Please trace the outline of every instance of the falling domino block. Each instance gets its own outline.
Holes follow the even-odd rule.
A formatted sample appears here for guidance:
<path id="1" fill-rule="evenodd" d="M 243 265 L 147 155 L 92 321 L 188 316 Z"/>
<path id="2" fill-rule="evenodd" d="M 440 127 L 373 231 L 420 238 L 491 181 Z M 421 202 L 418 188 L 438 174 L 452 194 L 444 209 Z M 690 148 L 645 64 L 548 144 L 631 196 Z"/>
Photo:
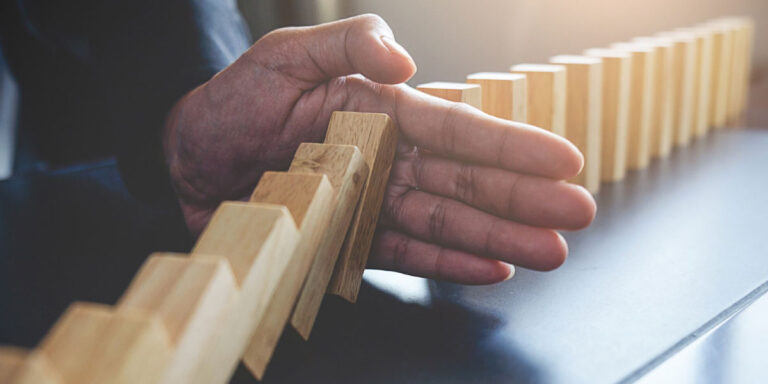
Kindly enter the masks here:
<path id="1" fill-rule="evenodd" d="M 132 310 L 116 311 L 105 305 L 85 303 L 74 303 L 69 307 L 43 341 L 39 349 L 46 357 L 55 371 L 59 373 L 64 383 L 100 384 L 107 383 L 158 383 L 171 357 L 171 348 L 167 332 L 159 318 L 144 311 Z"/>
<path id="2" fill-rule="evenodd" d="M 601 175 L 600 167 L 601 153 L 600 149 L 601 139 L 602 105 L 602 59 L 588 56 L 558 55 L 551 58 L 550 62 L 567 68 L 566 72 L 567 104 L 566 116 L 567 126 L 566 138 L 576 145 L 584 155 L 585 162 L 582 171 L 570 181 L 583 186 L 594 195 L 599 191 Z"/>
<path id="3" fill-rule="evenodd" d="M 509 72 L 526 75 L 527 89 L 527 113 L 528 123 L 565 137 L 566 133 L 566 67 L 559 65 L 535 64 L 519 64 L 511 67 Z"/>
<path id="4" fill-rule="evenodd" d="M 632 58 L 628 136 L 627 147 L 627 169 L 643 169 L 649 164 L 650 156 L 650 133 L 653 114 L 654 76 L 655 61 L 654 48 L 644 44 L 634 43 L 616 43 L 611 47 L 630 53 Z"/>
<path id="5" fill-rule="evenodd" d="M 611 182 L 623 179 L 626 173 L 627 145 L 627 133 L 629 121 L 629 104 L 631 76 L 631 57 L 629 53 L 606 49 L 589 49 L 584 52 L 586 56 L 598 57 L 603 60 L 602 122 L 601 153 L 600 167 L 602 180 Z"/>
<path id="6" fill-rule="evenodd" d="M 168 329 L 170 341 L 175 349 L 169 366 L 164 375 L 162 383 L 192 383 L 195 379 L 192 375 L 197 367 L 222 368 L 208 364 L 203 353 L 210 337 L 221 325 L 219 321 L 231 307 L 230 306 L 239 293 L 233 272 L 226 259 L 192 259 L 184 255 L 164 254 L 154 254 L 146 261 L 119 302 L 118 311 L 125 309 L 140 309 L 157 314 Z"/>
<path id="7" fill-rule="evenodd" d="M 304 143 L 299 146 L 288 172 L 298 172 L 326 174 L 334 191 L 334 213 L 320 245 L 291 317 L 291 323 L 301 336 L 308 339 L 310 333 L 321 304 L 358 201 L 369 171 L 361 152 L 355 146 L 326 144 Z"/>
<path id="8" fill-rule="evenodd" d="M 687 28 L 678 30 L 678 31 L 691 34 L 694 38 L 696 42 L 696 56 L 694 66 L 694 80 L 693 101 L 692 124 L 693 136 L 698 138 L 703 136 L 708 132 L 709 124 L 709 105 L 710 85 L 712 68 L 711 64 L 712 56 L 712 34 L 710 30 L 703 28 Z"/>
<path id="9" fill-rule="evenodd" d="M 369 169 L 365 184 L 333 273 L 328 289 L 328 293 L 338 295 L 351 302 L 356 301 L 374 234 L 397 144 L 397 131 L 393 122 L 386 114 L 347 112 L 333 112 L 325 139 L 325 144 L 341 144 L 358 146 Z"/>
<path id="10" fill-rule="evenodd" d="M 482 110 L 482 94 L 481 87 L 475 84 L 471 84 L 447 82 L 432 82 L 419 85 L 416 87 L 421 91 L 436 97 L 455 102 L 461 102 Z"/>
<path id="11" fill-rule="evenodd" d="M 641 44 L 647 44 L 656 47 L 655 54 L 655 72 L 654 101 L 653 116 L 651 126 L 650 147 L 652 158 L 662 158 L 668 156 L 672 149 L 673 135 L 673 116 L 674 43 L 669 39 L 658 37 L 639 37 L 632 40 Z"/>
<path id="12" fill-rule="evenodd" d="M 519 74 L 492 72 L 482 72 L 467 75 L 467 83 L 479 85 L 481 90 L 482 110 L 486 113 L 499 118 L 523 123 L 527 123 L 527 113 L 526 76 Z"/>
<path id="13" fill-rule="evenodd" d="M 19 348 L 7 347 L 2 347 L 0 350 L 0 383 L 9 384 L 64 384 L 60 376 L 51 367 L 46 357 L 41 353 L 37 351 L 30 352 Z"/>
<path id="14" fill-rule="evenodd" d="M 695 76 L 696 48 L 696 42 L 695 38 L 691 33 L 679 32 L 667 32 L 658 34 L 658 36 L 671 39 L 675 45 L 674 49 L 675 53 L 673 61 L 674 65 L 674 82 L 673 90 L 674 94 L 673 103 L 674 118 L 673 122 L 674 138 L 674 144 L 677 146 L 687 146 L 690 141 L 693 128 L 694 97 L 695 81 L 697 80 Z"/>

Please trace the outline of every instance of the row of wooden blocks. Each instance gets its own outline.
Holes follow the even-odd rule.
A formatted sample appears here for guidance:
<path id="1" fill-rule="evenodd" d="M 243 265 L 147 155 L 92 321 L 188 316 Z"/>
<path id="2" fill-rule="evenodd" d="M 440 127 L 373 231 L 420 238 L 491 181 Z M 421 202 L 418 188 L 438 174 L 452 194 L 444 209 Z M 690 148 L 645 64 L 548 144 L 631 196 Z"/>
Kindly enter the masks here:
<path id="1" fill-rule="evenodd" d="M 397 132 L 388 115 L 344 112 L 334 112 L 323 144 L 305 143 L 300 145 L 287 172 L 268 172 L 263 175 L 248 202 L 225 202 L 218 208 L 190 254 L 153 254 L 147 259 L 116 306 L 85 303 L 73 303 L 34 351 L 0 347 L 0 383 L 28 384 L 143 383 L 224 383 L 229 379 L 241 359 L 257 379 L 262 377 L 285 325 L 289 323 L 304 337 L 308 338 L 326 290 L 355 302 L 370 248 L 397 142 Z"/>
<path id="2" fill-rule="evenodd" d="M 568 139 L 581 150 L 585 158 L 585 167 L 572 181 L 597 194 L 601 183 L 623 180 L 627 170 L 644 169 L 652 158 L 665 158 L 674 146 L 687 146 L 691 139 L 706 135 L 711 127 L 720 128 L 737 119 L 746 107 L 752 49 L 753 23 L 749 18 L 726 18 L 614 44 L 606 48 L 586 49 L 582 55 L 560 55 L 552 57 L 547 64 L 521 64 L 512 66 L 509 73 L 482 72 L 468 75 L 465 83 L 436 82 L 418 85 L 423 92 L 452 101 L 466 103 L 499 118 L 526 123 L 551 131 Z"/>

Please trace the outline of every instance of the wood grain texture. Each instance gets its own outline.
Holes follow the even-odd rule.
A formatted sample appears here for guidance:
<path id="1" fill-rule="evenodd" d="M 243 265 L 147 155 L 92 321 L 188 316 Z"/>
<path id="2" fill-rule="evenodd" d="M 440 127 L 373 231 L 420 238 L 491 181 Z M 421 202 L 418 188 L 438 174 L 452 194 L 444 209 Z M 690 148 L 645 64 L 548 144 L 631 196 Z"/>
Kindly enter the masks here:
<path id="1" fill-rule="evenodd" d="M 650 144 L 651 157 L 656 158 L 667 157 L 671 151 L 673 142 L 673 112 L 674 54 L 674 41 L 661 37 L 637 37 L 633 42 L 655 46 L 655 69 L 654 104 L 650 138 Z"/>
<path id="2" fill-rule="evenodd" d="M 292 255 L 285 271 L 279 280 L 273 295 L 267 302 L 263 318 L 257 323 L 243 357 L 243 362 L 255 377 L 262 378 L 285 325 L 289 321 L 291 313 L 332 217 L 334 193 L 328 178 L 323 174 L 293 172 L 289 173 L 267 172 L 262 177 L 251 197 L 251 202 L 259 202 L 285 205 L 291 213 L 299 229 L 299 242 Z"/>
<path id="3" fill-rule="evenodd" d="M 588 56 L 560 55 L 551 58 L 549 63 L 566 66 L 566 86 L 567 90 L 566 103 L 566 138 L 576 145 L 584 156 L 584 166 L 581 172 L 569 181 L 583 186 L 594 195 L 599 191 L 601 175 L 600 167 L 601 157 L 602 96 L 602 59 Z"/>
<path id="4" fill-rule="evenodd" d="M 346 112 L 333 112 L 324 143 L 330 144 L 342 144 L 358 146 L 369 168 L 369 173 L 362 193 L 343 246 L 335 267 L 331 281 L 328 287 L 328 292 L 342 297 L 351 302 L 356 301 L 372 242 L 397 144 L 397 130 L 391 119 L 385 114 Z"/>
<path id="5" fill-rule="evenodd" d="M 74 303 L 69 307 L 43 341 L 39 349 L 47 358 L 52 368 L 60 374 L 64 383 L 156 383 L 160 381 L 171 356 L 171 347 L 167 332 L 160 319 L 144 311 L 132 310 L 115 311 L 109 306 L 85 303 Z"/>
<path id="6" fill-rule="evenodd" d="M 423 92 L 449 101 L 465 103 L 476 108 L 481 109 L 483 104 L 481 86 L 474 84 L 470 84 L 447 82 L 429 82 L 431 83 L 420 84 L 416 88 Z"/>
<path id="7" fill-rule="evenodd" d="M 527 88 L 525 75 L 519 74 L 492 72 L 481 72 L 468 75 L 466 83 L 480 85 L 482 96 L 482 110 L 486 113 L 503 119 L 525 123 L 527 122 Z"/>
<path id="8" fill-rule="evenodd" d="M 653 100 L 655 80 L 655 49 L 647 45 L 635 43 L 617 43 L 611 47 L 630 53 L 632 57 L 632 64 L 630 92 L 629 121 L 627 140 L 627 167 L 632 170 L 645 168 L 649 164 L 650 156 L 650 135 L 654 105 Z"/>
<path id="9" fill-rule="evenodd" d="M 686 32 L 666 32 L 658 34 L 658 36 L 671 39 L 675 43 L 673 63 L 674 68 L 673 105 L 673 112 L 674 116 L 673 123 L 674 145 L 683 147 L 689 144 L 693 132 L 694 92 L 696 85 L 695 67 L 697 52 L 696 38 L 691 34 Z"/>
<path id="10" fill-rule="evenodd" d="M 326 174 L 333 189 L 333 214 L 319 246 L 311 268 L 292 313 L 290 323 L 303 338 L 308 339 L 332 274 L 368 174 L 369 170 L 361 152 L 354 146 L 348 145 L 303 143 L 299 147 L 289 168 L 289 172 Z"/>
<path id="11" fill-rule="evenodd" d="M 616 50 L 602 49 L 589 49 L 585 51 L 585 55 L 602 58 L 603 62 L 603 79 L 601 143 L 601 180 L 611 182 L 622 180 L 626 176 L 627 144 L 627 133 L 629 121 L 629 105 L 631 78 L 631 57 L 629 53 Z"/>
<path id="12" fill-rule="evenodd" d="M 52 368 L 46 357 L 42 353 L 35 351 L 28 351 L 20 348 L 8 347 L 0 347 L 0 383 L 9 384 L 64 384 L 60 376 Z"/>
<path id="13" fill-rule="evenodd" d="M 278 315 L 269 312 L 270 303 L 281 298 L 278 293 L 285 281 L 293 281 L 285 276 L 294 273 L 293 260 L 296 256 L 295 251 L 300 240 L 299 232 L 288 208 L 282 205 L 259 203 L 225 202 L 217 210 L 192 251 L 191 258 L 217 261 L 223 257 L 230 263 L 240 292 L 230 301 L 217 322 L 219 326 L 209 338 L 204 351 L 204 358 L 207 363 L 199 365 L 191 376 L 195 383 L 222 383 L 227 381 L 236 367 L 258 325 L 264 323 L 269 315 Z M 284 314 L 283 323 L 277 326 L 281 331 L 288 314 Z"/>
<path id="14" fill-rule="evenodd" d="M 528 123 L 565 137 L 566 133 L 566 67 L 559 65 L 531 64 L 519 64 L 511 67 L 510 72 L 526 75 L 527 89 L 527 113 Z"/>
<path id="15" fill-rule="evenodd" d="M 169 254 L 154 254 L 144 264 L 118 304 L 118 311 L 125 309 L 140 309 L 157 314 L 165 324 L 174 352 L 163 379 L 163 383 L 190 383 L 194 381 L 192 375 L 198 365 L 206 364 L 204 351 L 210 336 L 222 325 L 217 322 L 229 308 L 228 304 L 238 295 L 238 287 L 233 273 L 226 259 L 192 259 L 185 255 Z"/>

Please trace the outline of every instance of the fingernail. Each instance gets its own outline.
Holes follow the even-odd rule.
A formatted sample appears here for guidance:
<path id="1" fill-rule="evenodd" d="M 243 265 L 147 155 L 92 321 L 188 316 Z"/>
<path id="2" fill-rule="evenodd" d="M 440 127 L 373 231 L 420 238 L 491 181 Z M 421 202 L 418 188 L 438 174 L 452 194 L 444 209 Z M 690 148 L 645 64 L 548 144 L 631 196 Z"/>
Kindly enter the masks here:
<path id="1" fill-rule="evenodd" d="M 503 280 L 506 281 L 512 279 L 513 276 L 514 278 L 515 272 L 515 268 L 512 264 L 508 264 L 508 265 L 510 269 L 509 275 Z"/>
<path id="2" fill-rule="evenodd" d="M 388 50 L 392 53 L 397 53 L 408 58 L 413 61 L 409 53 L 390 36 L 382 35 L 380 38 L 382 42 Z"/>

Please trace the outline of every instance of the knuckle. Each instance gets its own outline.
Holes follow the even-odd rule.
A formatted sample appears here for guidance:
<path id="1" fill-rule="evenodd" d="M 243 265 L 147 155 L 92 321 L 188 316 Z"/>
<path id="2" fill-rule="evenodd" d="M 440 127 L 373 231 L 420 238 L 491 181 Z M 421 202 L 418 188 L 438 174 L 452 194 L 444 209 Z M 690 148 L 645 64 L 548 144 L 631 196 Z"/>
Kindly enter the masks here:
<path id="1" fill-rule="evenodd" d="M 466 163 L 461 163 L 459 166 L 454 183 L 455 189 L 455 197 L 460 200 L 465 201 L 471 200 L 474 194 L 474 168 Z"/>
<path id="2" fill-rule="evenodd" d="M 436 203 L 435 203 L 430 212 L 428 218 L 428 225 L 430 236 L 433 240 L 443 239 L 443 231 L 445 227 L 446 219 L 446 208 L 443 202 L 441 201 Z"/>

